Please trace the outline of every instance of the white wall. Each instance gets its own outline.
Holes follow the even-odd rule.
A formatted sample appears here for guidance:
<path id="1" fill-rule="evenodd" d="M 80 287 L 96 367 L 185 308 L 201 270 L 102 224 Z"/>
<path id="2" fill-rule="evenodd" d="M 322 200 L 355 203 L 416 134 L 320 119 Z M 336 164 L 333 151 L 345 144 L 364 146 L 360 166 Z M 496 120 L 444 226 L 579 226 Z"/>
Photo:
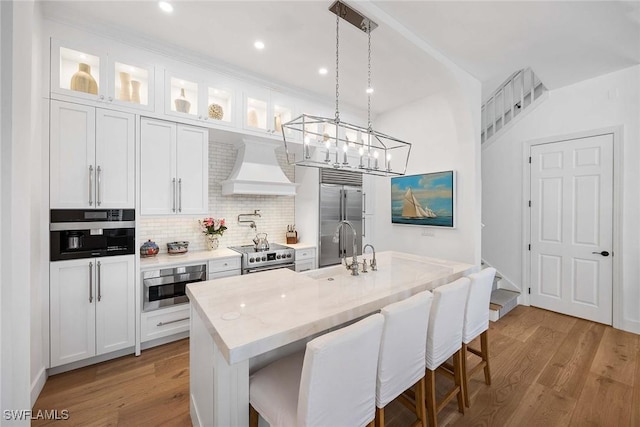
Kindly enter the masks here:
<path id="1" fill-rule="evenodd" d="M 1 409 L 25 410 L 30 408 L 30 355 L 31 309 L 30 305 L 31 281 L 31 173 L 41 165 L 33 163 L 30 156 L 33 142 L 33 129 L 37 124 L 32 107 L 32 62 L 34 5 L 33 1 L 1 2 L 2 12 L 2 126 L 1 167 L 2 233 L 1 246 L 2 342 L 1 366 L 2 380 Z M 3 416 L 2 425 L 28 425 L 28 421 L 6 421 Z"/>
<path id="2" fill-rule="evenodd" d="M 413 143 L 406 175 L 455 169 L 457 176 L 457 196 L 456 229 L 446 229 L 431 227 L 420 227 L 391 224 L 390 191 L 390 178 L 376 177 L 375 224 L 374 230 L 376 250 L 398 250 L 433 257 L 445 258 L 475 264 L 480 264 L 480 120 L 480 83 L 465 73 L 452 71 L 450 83 L 437 94 L 405 106 L 397 110 L 377 117 L 373 125 L 375 129 Z"/>
<path id="3" fill-rule="evenodd" d="M 622 244 L 622 253 L 616 255 L 622 257 L 622 323 L 619 328 L 640 333 L 640 234 L 640 194 L 638 190 L 640 173 L 640 66 L 636 66 L 549 92 L 549 97 L 533 111 L 501 136 L 482 150 L 482 163 L 483 192 L 482 219 L 484 224 L 482 246 L 482 257 L 518 287 L 522 289 L 522 258 L 524 243 L 521 236 L 523 219 L 522 192 L 523 142 L 542 138 L 560 136 L 619 125 L 623 125 L 623 218 L 621 226 Z"/>

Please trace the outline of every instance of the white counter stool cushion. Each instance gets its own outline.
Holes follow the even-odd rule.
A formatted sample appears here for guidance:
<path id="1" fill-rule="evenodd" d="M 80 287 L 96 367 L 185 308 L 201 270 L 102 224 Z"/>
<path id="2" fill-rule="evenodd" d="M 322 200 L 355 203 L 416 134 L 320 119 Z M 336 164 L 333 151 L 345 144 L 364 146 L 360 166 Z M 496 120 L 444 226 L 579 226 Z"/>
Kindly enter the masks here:
<path id="1" fill-rule="evenodd" d="M 426 402 L 430 427 L 437 427 L 437 413 L 452 399 L 457 396 L 459 412 L 464 413 L 464 400 L 463 395 L 461 351 L 463 322 L 466 309 L 466 303 L 471 279 L 464 277 L 449 284 L 435 288 L 433 292 L 433 299 L 428 328 L 426 350 Z M 436 405 L 435 386 L 435 370 L 453 355 L 454 367 L 454 387 L 444 398 L 442 402 Z"/>
<path id="2" fill-rule="evenodd" d="M 495 268 L 486 268 L 477 273 L 468 276 L 471 281 L 463 329 L 462 344 L 462 352 L 463 374 L 465 405 L 469 408 L 470 404 L 468 394 L 468 379 L 480 369 L 484 369 L 485 383 L 491 385 L 488 346 L 489 308 L 493 282 L 496 272 Z M 467 366 L 467 351 L 468 351 L 480 357 L 481 361 L 468 371 Z M 479 351 L 468 346 L 468 344 L 480 335 L 481 347 Z"/>
<path id="3" fill-rule="evenodd" d="M 405 300 L 391 304 L 383 308 L 381 312 L 385 319 L 379 358 L 376 392 L 376 426 L 384 426 L 384 407 L 412 386 L 417 385 L 415 403 L 411 409 L 415 412 L 422 425 L 426 427 L 426 414 L 424 396 L 424 387 L 426 340 L 430 309 L 433 296 L 431 292 L 427 291 L 415 295 Z M 404 403 L 409 404 L 408 400 L 403 399 Z"/>
<path id="4" fill-rule="evenodd" d="M 367 425 L 375 419 L 375 397 L 377 364 L 384 319 L 381 314 L 374 314 L 354 324 L 316 338 L 307 344 L 304 356 L 300 353 L 279 360 L 258 371 L 250 377 L 250 404 L 272 427 L 285 426 L 341 426 L 350 427 Z M 251 414 L 251 424 L 257 423 L 257 416 Z"/>

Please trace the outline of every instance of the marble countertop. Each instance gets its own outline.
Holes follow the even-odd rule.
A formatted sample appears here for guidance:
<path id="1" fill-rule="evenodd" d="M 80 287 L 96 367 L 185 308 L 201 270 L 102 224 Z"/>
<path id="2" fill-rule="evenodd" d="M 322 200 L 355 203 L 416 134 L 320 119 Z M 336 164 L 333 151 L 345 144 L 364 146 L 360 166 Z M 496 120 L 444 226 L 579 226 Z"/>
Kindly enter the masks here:
<path id="1" fill-rule="evenodd" d="M 233 257 L 241 257 L 241 254 L 233 250 L 226 248 L 220 248 L 210 251 L 190 251 L 184 254 L 171 255 L 166 253 L 158 254 L 153 257 L 141 257 L 140 262 L 140 267 L 141 271 L 160 268 L 167 268 L 175 266 L 198 263 L 204 263 L 210 260 Z"/>
<path id="2" fill-rule="evenodd" d="M 305 249 L 316 248 L 317 246 L 316 244 L 300 243 L 293 244 L 289 244 L 283 243 L 283 245 L 291 248 L 297 250 Z"/>
<path id="3" fill-rule="evenodd" d="M 249 275 L 224 278 L 206 282 L 192 283 L 187 286 L 187 294 L 193 307 L 204 321 L 212 337 L 228 362 L 232 365 L 376 311 L 389 304 L 406 298 L 420 291 L 429 290 L 476 271 L 478 267 L 474 265 L 395 252 L 377 253 L 378 271 L 353 276 L 341 265 L 300 273 L 287 269 L 279 269 Z"/>

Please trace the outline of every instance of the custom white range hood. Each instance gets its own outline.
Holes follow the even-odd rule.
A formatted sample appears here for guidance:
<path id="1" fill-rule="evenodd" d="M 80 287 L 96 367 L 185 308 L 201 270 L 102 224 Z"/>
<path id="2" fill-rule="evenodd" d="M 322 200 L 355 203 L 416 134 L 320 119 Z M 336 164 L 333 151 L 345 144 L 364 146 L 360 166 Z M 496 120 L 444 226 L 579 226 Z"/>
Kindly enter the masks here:
<path id="1" fill-rule="evenodd" d="M 276 195 L 295 196 L 297 184 L 290 182 L 280 167 L 274 150 L 282 145 L 278 142 L 251 138 L 243 138 L 241 147 L 239 149 L 234 167 L 228 179 L 222 182 L 222 194 L 227 195 L 239 194 L 262 195 Z"/>

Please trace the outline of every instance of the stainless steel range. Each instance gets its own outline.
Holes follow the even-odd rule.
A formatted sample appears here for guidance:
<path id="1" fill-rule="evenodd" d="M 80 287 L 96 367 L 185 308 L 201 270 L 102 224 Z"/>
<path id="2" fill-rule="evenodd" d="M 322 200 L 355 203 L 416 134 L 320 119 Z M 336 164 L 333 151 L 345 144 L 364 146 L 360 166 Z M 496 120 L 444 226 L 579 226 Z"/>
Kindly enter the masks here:
<path id="1" fill-rule="evenodd" d="M 242 274 L 248 274 L 280 268 L 284 268 L 295 269 L 295 250 L 291 248 L 281 245 L 271 243 L 268 250 L 258 251 L 255 249 L 255 245 L 248 245 L 233 247 L 229 248 L 242 254 Z"/>

